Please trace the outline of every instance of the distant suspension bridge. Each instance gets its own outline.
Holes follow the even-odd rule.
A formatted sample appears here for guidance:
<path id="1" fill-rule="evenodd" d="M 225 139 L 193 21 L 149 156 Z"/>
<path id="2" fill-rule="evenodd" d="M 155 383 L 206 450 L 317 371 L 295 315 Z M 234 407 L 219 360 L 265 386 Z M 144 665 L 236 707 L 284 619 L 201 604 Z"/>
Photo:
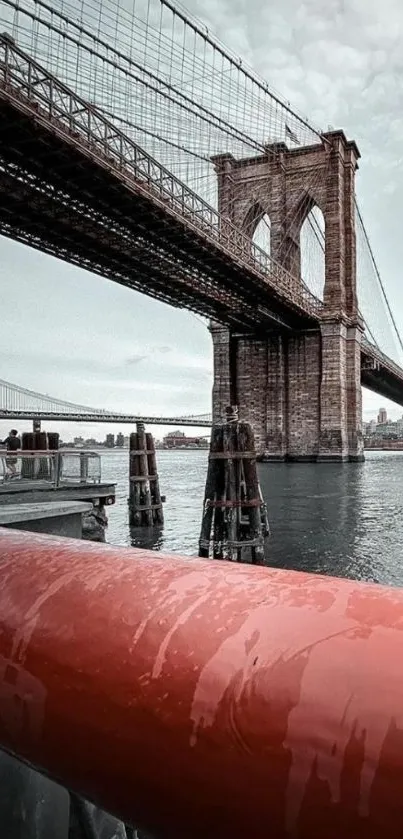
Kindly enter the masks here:
<path id="1" fill-rule="evenodd" d="M 58 399 L 13 384 L 4 380 L 0 380 L 0 419 L 21 420 L 31 420 L 110 423 L 134 424 L 138 422 L 143 422 L 149 425 L 164 425 L 196 427 L 210 427 L 212 423 L 211 414 L 190 415 L 184 416 L 146 416 L 138 414 L 128 414 L 92 408 Z"/>

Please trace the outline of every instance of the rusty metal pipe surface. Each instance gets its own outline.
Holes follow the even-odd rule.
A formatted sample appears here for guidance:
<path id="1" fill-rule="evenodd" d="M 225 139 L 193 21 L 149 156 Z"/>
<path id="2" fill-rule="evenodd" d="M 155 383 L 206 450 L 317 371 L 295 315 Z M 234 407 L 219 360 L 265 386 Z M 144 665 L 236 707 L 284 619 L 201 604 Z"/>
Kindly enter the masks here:
<path id="1" fill-rule="evenodd" d="M 0 532 L 0 745 L 124 820 L 141 825 L 163 838 L 212 839 L 301 837 L 305 839 L 375 839 L 402 837 L 403 825 L 403 591 L 315 575 L 176 557 L 4 530 Z"/>

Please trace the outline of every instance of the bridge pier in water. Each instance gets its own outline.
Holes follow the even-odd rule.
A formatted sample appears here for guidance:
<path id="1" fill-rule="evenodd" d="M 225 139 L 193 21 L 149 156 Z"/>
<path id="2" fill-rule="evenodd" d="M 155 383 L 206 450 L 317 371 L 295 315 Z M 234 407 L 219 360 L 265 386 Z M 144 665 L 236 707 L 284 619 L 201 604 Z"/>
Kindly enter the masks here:
<path id="1" fill-rule="evenodd" d="M 274 334 L 261 338 L 246 336 L 231 336 L 228 330 L 215 324 L 211 326 L 214 350 L 213 422 L 217 424 L 224 415 L 226 406 L 231 400 L 239 405 L 240 420 L 251 423 L 254 432 L 258 457 L 262 460 L 293 461 L 363 461 L 363 442 L 361 426 L 360 329 L 335 323 L 324 323 L 320 330 L 295 333 L 291 335 Z"/>
<path id="2" fill-rule="evenodd" d="M 257 334 L 237 334 L 215 323 L 211 324 L 214 352 L 213 417 L 214 424 L 223 418 L 226 404 L 238 404 L 240 420 L 252 423 L 259 459 L 305 461 L 363 461 L 361 389 L 361 341 L 363 327 L 357 304 L 356 277 L 355 204 L 354 182 L 359 152 L 354 142 L 347 141 L 343 132 L 335 131 L 323 135 L 323 143 L 307 147 L 288 149 L 285 144 L 267 145 L 267 155 L 237 161 L 229 154 L 214 157 L 218 181 L 219 212 L 252 237 L 265 214 L 270 218 L 271 255 L 293 275 L 301 277 L 300 233 L 304 221 L 315 206 L 321 209 L 325 224 L 325 268 L 322 317 L 318 325 L 290 321 L 276 324 L 275 300 L 273 307 L 273 328 Z"/>

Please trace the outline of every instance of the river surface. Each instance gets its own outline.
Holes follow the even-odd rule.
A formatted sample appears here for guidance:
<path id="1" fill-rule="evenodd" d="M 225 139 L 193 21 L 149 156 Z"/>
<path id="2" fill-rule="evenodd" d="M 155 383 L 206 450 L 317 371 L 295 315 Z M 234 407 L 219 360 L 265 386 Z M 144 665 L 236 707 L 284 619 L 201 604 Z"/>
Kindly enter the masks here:
<path id="1" fill-rule="evenodd" d="M 259 469 L 262 492 L 267 503 L 272 534 L 267 543 L 266 561 L 268 565 L 399 585 L 403 585 L 403 452 L 369 452 L 364 464 L 262 464 Z M 128 451 L 102 454 L 102 477 L 117 483 L 116 505 L 108 510 L 109 524 L 106 536 L 108 543 L 118 545 L 142 547 L 197 556 L 208 455 L 208 451 L 157 451 L 157 458 L 161 493 L 168 497 L 164 506 L 165 525 L 159 530 L 130 530 L 128 522 Z"/>

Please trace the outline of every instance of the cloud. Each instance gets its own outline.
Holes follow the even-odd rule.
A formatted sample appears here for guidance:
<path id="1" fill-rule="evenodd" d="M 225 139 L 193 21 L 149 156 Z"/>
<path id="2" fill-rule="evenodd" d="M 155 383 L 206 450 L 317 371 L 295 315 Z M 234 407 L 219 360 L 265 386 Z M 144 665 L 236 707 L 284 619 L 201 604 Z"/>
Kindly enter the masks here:
<path id="1" fill-rule="evenodd" d="M 134 355 L 126 359 L 126 364 L 129 365 L 136 365 L 147 358 L 149 357 L 146 355 Z"/>

